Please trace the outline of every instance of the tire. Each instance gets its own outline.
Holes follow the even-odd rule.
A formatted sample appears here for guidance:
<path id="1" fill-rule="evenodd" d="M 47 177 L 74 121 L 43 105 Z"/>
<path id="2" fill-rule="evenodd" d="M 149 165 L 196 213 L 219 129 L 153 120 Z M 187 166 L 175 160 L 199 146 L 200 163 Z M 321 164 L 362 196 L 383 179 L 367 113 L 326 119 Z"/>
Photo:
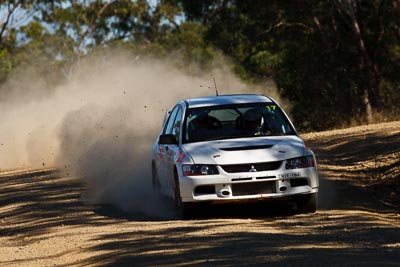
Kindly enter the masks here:
<path id="1" fill-rule="evenodd" d="M 299 214 L 300 213 L 314 213 L 317 211 L 318 205 L 318 195 L 317 193 L 313 193 L 311 194 L 303 195 L 298 197 L 296 201 L 297 206 Z"/>
<path id="2" fill-rule="evenodd" d="M 153 193 L 157 194 L 155 195 L 160 195 L 160 184 L 158 172 L 154 162 L 152 162 L 152 183 Z"/>
<path id="3" fill-rule="evenodd" d="M 173 201 L 175 214 L 178 219 L 183 219 L 185 214 L 185 205 L 182 201 L 180 192 L 179 179 L 176 170 L 174 172 L 174 197 Z"/>

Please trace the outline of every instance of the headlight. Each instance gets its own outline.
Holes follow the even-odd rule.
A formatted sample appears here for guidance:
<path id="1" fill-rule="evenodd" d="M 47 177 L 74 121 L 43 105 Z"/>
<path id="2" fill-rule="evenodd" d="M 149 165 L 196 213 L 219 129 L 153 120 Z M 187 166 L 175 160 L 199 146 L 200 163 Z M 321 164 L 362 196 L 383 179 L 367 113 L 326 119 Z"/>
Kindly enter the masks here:
<path id="1" fill-rule="evenodd" d="M 314 167 L 315 165 L 314 157 L 312 156 L 303 156 L 305 157 L 300 157 L 287 160 L 286 163 L 286 169 L 294 169 L 303 168 Z"/>
<path id="2" fill-rule="evenodd" d="M 193 164 L 195 165 L 190 164 L 192 165 L 183 165 L 182 167 L 182 171 L 184 176 L 206 175 L 214 175 L 219 174 L 217 167 L 214 165 L 213 165 Z"/>

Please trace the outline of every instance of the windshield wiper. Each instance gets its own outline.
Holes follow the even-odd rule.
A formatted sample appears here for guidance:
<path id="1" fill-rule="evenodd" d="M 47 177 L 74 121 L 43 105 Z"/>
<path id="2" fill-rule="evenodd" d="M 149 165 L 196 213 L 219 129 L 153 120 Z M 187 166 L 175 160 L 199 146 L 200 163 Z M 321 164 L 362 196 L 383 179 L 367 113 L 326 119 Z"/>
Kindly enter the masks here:
<path id="1" fill-rule="evenodd" d="M 285 136 L 296 135 L 293 133 L 272 133 L 263 135 L 264 136 Z"/>
<path id="2" fill-rule="evenodd" d="M 241 136 L 236 135 L 232 135 L 230 136 L 219 136 L 207 138 L 204 139 L 204 141 L 208 141 L 219 140 L 226 139 L 241 138 Z"/>

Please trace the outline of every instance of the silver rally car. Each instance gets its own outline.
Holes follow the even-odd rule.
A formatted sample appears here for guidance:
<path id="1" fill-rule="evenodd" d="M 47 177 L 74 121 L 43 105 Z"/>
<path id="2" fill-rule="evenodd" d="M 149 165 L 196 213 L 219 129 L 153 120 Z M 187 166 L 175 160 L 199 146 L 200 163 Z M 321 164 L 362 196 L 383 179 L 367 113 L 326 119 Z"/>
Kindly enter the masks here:
<path id="1" fill-rule="evenodd" d="M 179 101 L 172 110 L 167 113 L 160 133 L 153 147 L 152 156 L 152 184 L 155 192 L 172 200 L 177 211 L 182 214 L 188 206 L 198 203 L 225 203 L 234 201 L 265 200 L 271 199 L 294 200 L 300 213 L 316 212 L 318 203 L 318 188 L 319 184 L 315 157 L 312 151 L 305 146 L 288 117 L 276 101 L 264 95 L 248 94 L 201 97 Z"/>

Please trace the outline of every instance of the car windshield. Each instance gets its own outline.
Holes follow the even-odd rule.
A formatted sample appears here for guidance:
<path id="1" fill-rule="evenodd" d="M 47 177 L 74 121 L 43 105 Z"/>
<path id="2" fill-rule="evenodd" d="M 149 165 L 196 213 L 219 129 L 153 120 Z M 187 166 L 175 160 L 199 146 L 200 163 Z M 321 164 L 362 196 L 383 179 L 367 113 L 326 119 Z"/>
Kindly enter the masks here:
<path id="1" fill-rule="evenodd" d="M 275 103 L 250 103 L 248 104 L 241 104 L 218 106 L 212 106 L 196 108 L 189 108 L 186 112 L 183 127 L 183 143 L 187 143 L 214 140 L 249 137 L 280 135 L 296 135 L 295 131 L 282 111 Z"/>

